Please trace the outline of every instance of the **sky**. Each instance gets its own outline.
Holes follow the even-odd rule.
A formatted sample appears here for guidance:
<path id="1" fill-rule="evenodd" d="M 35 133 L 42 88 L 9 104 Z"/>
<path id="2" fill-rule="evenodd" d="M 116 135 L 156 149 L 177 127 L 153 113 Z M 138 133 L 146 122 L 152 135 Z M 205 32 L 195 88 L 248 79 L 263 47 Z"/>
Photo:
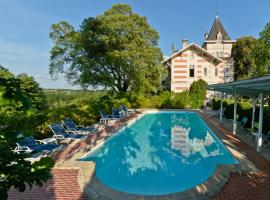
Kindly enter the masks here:
<path id="1" fill-rule="evenodd" d="M 242 36 L 250 35 L 256 37 L 270 19 L 270 0 L 192 0 L 194 1 L 181 0 L 100 0 L 0 0 L 0 64 L 16 74 L 22 73 L 26 73 L 34 77 L 39 83 L 42 88 L 69 88 L 74 89 L 78 87 L 69 85 L 65 79 L 60 75 L 58 80 L 54 81 L 49 77 L 49 64 L 50 50 L 53 44 L 48 35 L 52 24 L 62 21 L 67 21 L 74 27 L 78 29 L 82 21 L 88 17 L 94 17 L 102 13 L 116 3 L 130 4 L 134 12 L 147 17 L 149 24 L 159 32 L 159 46 L 165 56 L 170 55 L 172 42 L 177 49 L 181 48 L 181 43 L 182 39 L 187 39 L 191 42 L 201 45 L 203 41 L 203 36 L 205 32 L 210 30 L 217 10 L 221 20 L 226 30 L 232 39 L 236 39 Z"/>

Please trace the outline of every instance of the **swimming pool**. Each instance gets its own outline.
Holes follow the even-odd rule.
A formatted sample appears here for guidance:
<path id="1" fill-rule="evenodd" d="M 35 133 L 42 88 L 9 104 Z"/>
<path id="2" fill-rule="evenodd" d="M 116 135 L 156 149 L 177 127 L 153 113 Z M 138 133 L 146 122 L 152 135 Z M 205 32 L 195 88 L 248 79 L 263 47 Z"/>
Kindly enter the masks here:
<path id="1" fill-rule="evenodd" d="M 203 182 L 214 173 L 217 164 L 237 164 L 237 162 L 212 132 L 201 118 L 198 113 L 194 112 L 176 111 L 178 112 L 161 112 L 145 114 L 134 123 L 121 130 L 102 145 L 81 159 L 83 161 L 92 161 L 96 162 L 96 176 L 103 184 L 110 188 L 127 193 L 145 195 L 158 195 L 169 194 L 183 191 L 194 187 Z"/>

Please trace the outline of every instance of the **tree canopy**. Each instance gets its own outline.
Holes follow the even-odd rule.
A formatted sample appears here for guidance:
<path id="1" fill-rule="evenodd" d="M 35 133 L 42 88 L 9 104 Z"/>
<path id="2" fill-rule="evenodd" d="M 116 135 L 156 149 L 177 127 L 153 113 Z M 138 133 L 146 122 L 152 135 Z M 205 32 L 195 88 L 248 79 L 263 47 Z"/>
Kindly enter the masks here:
<path id="1" fill-rule="evenodd" d="M 68 81 L 83 87 L 89 86 L 107 88 L 112 90 L 117 93 L 130 90 L 139 91 L 156 92 L 160 84 L 160 62 L 162 59 L 162 55 L 158 45 L 159 34 L 148 24 L 147 19 L 133 12 L 130 6 L 122 4 L 118 4 L 96 17 L 90 17 L 84 20 L 81 25 L 79 30 L 75 30 L 68 22 L 60 22 L 51 26 L 50 36 L 54 44 L 51 51 L 50 66 L 50 74 L 54 77 L 59 73 L 64 73 Z"/>
<path id="2" fill-rule="evenodd" d="M 256 40 L 255 38 L 250 36 L 245 36 L 247 37 L 243 37 L 239 38 L 233 46 L 232 51 L 232 56 L 234 60 L 234 79 L 237 80 L 249 78 L 253 75 L 256 69 L 255 59 L 253 55 L 253 49 L 255 45 Z"/>
<path id="3" fill-rule="evenodd" d="M 267 23 L 263 30 L 260 32 L 258 40 L 253 37 L 249 36 L 239 38 L 233 46 L 232 51 L 232 56 L 234 60 L 234 78 L 237 80 L 245 79 L 248 78 L 264 76 L 266 74 L 270 73 L 270 23 Z"/>
<path id="4" fill-rule="evenodd" d="M 12 186 L 20 191 L 24 191 L 27 185 L 31 187 L 33 184 L 41 185 L 50 178 L 50 169 L 54 166 L 54 161 L 50 158 L 43 158 L 39 161 L 32 164 L 28 161 L 25 160 L 27 155 L 14 153 L 14 149 L 18 140 L 17 135 L 20 133 L 30 134 L 38 124 L 38 114 L 42 109 L 44 99 L 42 97 L 42 92 L 38 85 L 33 78 L 24 74 L 17 77 L 4 68 L 0 66 L 0 199 L 7 199 L 7 193 Z"/>

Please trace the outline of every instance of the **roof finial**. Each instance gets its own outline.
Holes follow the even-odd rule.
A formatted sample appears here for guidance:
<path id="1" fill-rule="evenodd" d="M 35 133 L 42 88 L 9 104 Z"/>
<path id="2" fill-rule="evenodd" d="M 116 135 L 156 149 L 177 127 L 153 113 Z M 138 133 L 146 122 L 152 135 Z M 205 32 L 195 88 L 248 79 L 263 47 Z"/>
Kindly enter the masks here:
<path id="1" fill-rule="evenodd" d="M 216 19 L 220 18 L 219 17 L 218 12 L 218 0 L 216 0 Z"/>

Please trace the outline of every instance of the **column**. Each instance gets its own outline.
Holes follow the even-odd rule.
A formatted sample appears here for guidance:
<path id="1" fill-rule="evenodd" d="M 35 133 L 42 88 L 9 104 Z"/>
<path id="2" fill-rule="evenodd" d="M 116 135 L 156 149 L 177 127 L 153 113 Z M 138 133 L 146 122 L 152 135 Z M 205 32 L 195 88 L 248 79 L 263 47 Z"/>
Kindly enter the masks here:
<path id="1" fill-rule="evenodd" d="M 236 120 L 237 114 L 237 100 L 238 98 L 235 92 L 234 99 L 234 112 L 233 127 L 233 134 L 235 135 L 236 134 L 237 124 L 237 118 Z"/>
<path id="2" fill-rule="evenodd" d="M 264 107 L 263 103 L 264 105 L 263 98 L 263 94 L 260 94 L 260 106 L 259 121 L 259 130 L 257 138 L 257 152 L 260 152 L 261 151 L 262 143 L 262 136 L 263 120 L 263 105 Z"/>

